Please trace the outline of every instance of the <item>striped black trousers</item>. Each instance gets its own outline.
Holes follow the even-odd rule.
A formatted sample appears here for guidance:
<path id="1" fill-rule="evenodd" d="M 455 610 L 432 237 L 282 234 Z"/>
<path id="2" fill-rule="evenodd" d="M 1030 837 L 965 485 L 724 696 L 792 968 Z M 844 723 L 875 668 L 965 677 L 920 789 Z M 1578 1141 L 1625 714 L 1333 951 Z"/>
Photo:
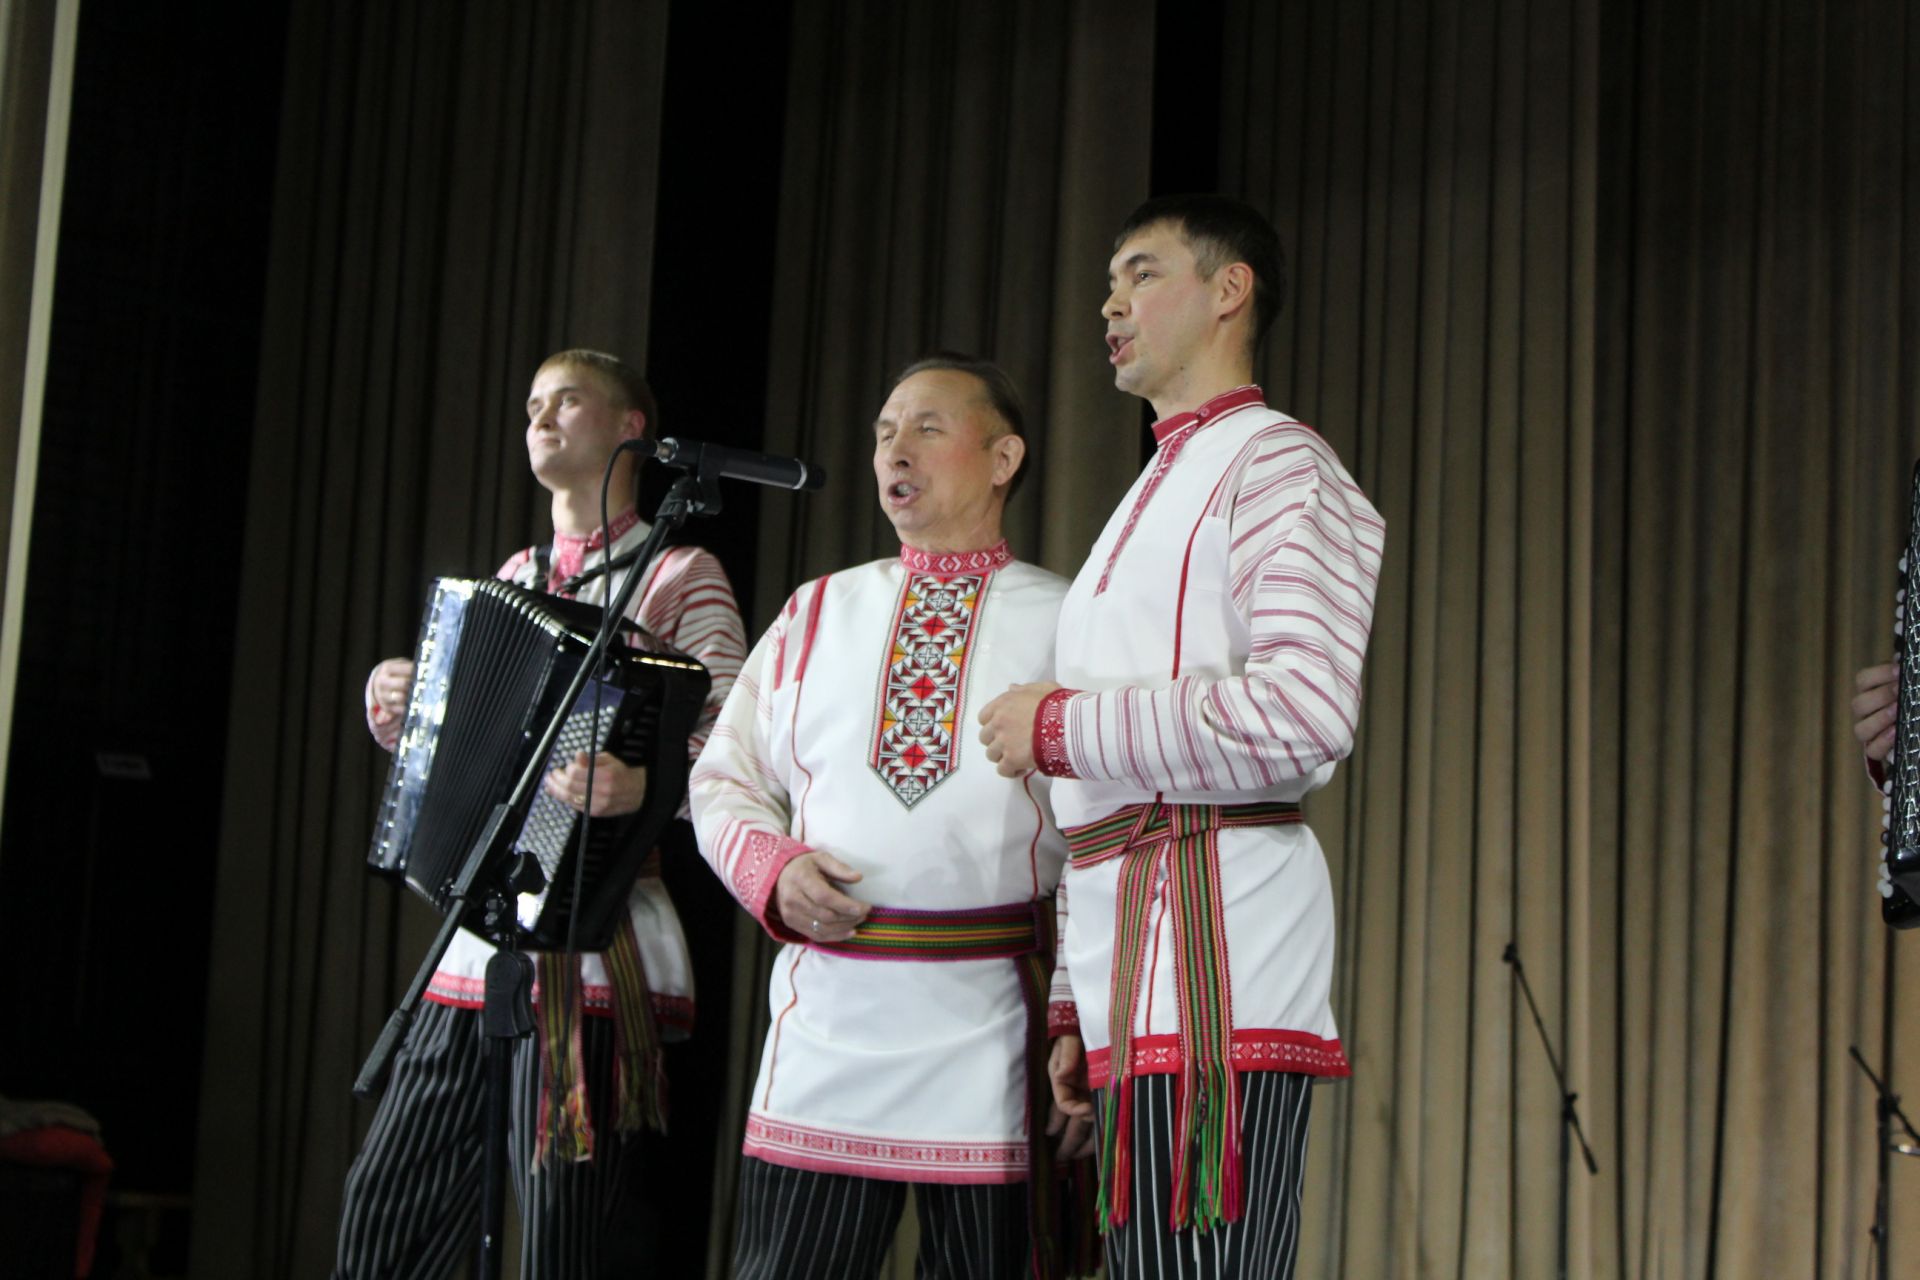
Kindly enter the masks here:
<path id="1" fill-rule="evenodd" d="M 1021 1280 L 1029 1274 L 1026 1184 L 958 1185 L 888 1181 L 790 1168 L 743 1156 L 741 1166 L 734 1264 L 736 1280 L 866 1280 L 877 1275 L 904 1209 L 906 1192 L 912 1186 L 921 1233 L 915 1273 L 919 1280 Z"/>
<path id="2" fill-rule="evenodd" d="M 335 1273 L 336 1280 L 439 1280 L 475 1253 L 478 1239 L 484 1135 L 484 1045 L 480 1012 L 423 1001 L 346 1183 Z M 641 1276 L 657 1224 L 648 1220 L 650 1195 L 640 1184 L 648 1135 L 620 1137 L 612 1127 L 613 1026 L 610 1019 L 587 1017 L 582 1020 L 583 1051 L 596 1140 L 595 1158 L 588 1162 L 557 1162 L 530 1173 L 538 1115 L 540 1066 L 533 1036 L 515 1043 L 509 1162 L 522 1225 L 520 1274 L 528 1280 L 585 1280 L 606 1275 Z"/>
<path id="3" fill-rule="evenodd" d="M 1293 1276 L 1300 1228 L 1300 1201 L 1308 1127 L 1311 1077 L 1291 1073 L 1252 1072 L 1241 1075 L 1242 1111 L 1243 1206 L 1240 1220 L 1205 1233 L 1170 1230 L 1171 1144 L 1177 1077 L 1163 1074 L 1134 1077 L 1132 1130 L 1133 1164 L 1129 1220 L 1104 1237 L 1108 1280 L 1289 1280 Z M 1104 1103 L 1104 1091 L 1095 1095 L 1097 1106 Z"/>

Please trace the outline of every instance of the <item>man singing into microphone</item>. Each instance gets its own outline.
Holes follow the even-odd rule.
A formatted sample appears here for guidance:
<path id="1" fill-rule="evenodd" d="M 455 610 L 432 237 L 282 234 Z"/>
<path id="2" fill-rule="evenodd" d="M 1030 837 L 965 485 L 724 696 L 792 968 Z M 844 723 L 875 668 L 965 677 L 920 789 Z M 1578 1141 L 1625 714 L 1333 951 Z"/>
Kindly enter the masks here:
<path id="1" fill-rule="evenodd" d="M 1029 1276 L 1028 1262 L 1056 1257 L 1044 1063 L 1054 889 L 1064 852 L 1049 815 L 1047 779 L 998 777 L 964 719 L 984 691 L 1049 677 L 1062 579 L 1015 559 L 1001 534 L 1002 511 L 1025 458 L 1021 410 L 1007 377 L 992 364 L 936 356 L 899 375 L 872 429 L 879 500 L 902 541 L 898 556 L 830 574 L 797 590 L 750 655 L 691 780 L 700 849 L 745 908 L 780 942 L 768 997 L 772 1017 L 745 1134 L 735 1263 L 738 1280 L 854 1280 L 875 1276 L 912 1185 L 921 1222 L 920 1274 L 986 1280 Z M 1080 1125 L 1065 1135 L 1064 1155 L 1086 1144 Z"/>
<path id="2" fill-rule="evenodd" d="M 642 1125 L 662 1126 L 660 1043 L 687 1035 L 694 1005 L 687 943 L 654 861 L 641 873 L 630 894 L 628 919 L 608 955 L 537 956 L 536 1035 L 516 1043 L 510 1160 L 522 1219 L 521 1275 L 531 1280 L 582 1280 L 647 1261 L 603 1250 L 609 1215 L 632 1205 Z M 444 1277 L 472 1251 L 479 1223 L 484 1077 L 480 1011 L 490 944 L 463 929 L 436 972 L 346 1184 L 335 1275 L 361 1280 Z M 651 390 L 638 372 L 611 355 L 576 348 L 550 356 L 536 371 L 528 397 L 526 442 L 532 473 L 550 493 L 554 541 L 512 555 L 495 576 L 599 605 L 615 593 L 604 563 L 642 545 L 650 527 L 633 510 L 635 462 L 621 454 L 610 484 L 611 526 L 599 527 L 600 497 L 608 462 L 621 442 L 656 435 L 658 416 Z M 664 552 L 634 595 L 630 616 L 648 633 L 705 664 L 713 682 L 687 751 L 697 756 L 740 667 L 746 639 L 730 584 L 717 560 L 699 548 L 680 546 Z M 593 759 L 591 795 L 584 752 L 544 781 L 547 792 L 578 811 L 605 817 L 635 811 L 645 795 L 646 773 L 602 752 Z M 413 672 L 410 660 L 381 662 L 368 681 L 367 718 L 375 740 L 391 751 L 401 733 Z M 690 843 L 690 830 L 680 821 L 660 840 L 667 857 Z"/>
<path id="3" fill-rule="evenodd" d="M 1117 236 L 1103 313 L 1117 386 L 1152 403 L 1157 451 L 1096 542 L 1061 608 L 1055 684 L 1015 687 L 982 710 L 983 740 L 1003 774 L 1046 773 L 1071 859 L 1062 887 L 1064 962 L 1077 1003 L 1079 1033 L 1059 1036 L 1052 1064 L 1062 1110 L 1099 1119 L 1102 1212 L 1110 1277 L 1278 1278 L 1293 1274 L 1311 1078 L 1349 1073 L 1328 1003 L 1334 947 L 1332 894 L 1322 852 L 1300 817 L 1300 798 L 1325 782 L 1352 745 L 1384 531 L 1379 517 L 1325 442 L 1309 428 L 1268 407 L 1251 379 L 1255 347 L 1281 305 L 1280 251 L 1274 230 L 1248 206 L 1219 195 L 1150 200 Z"/>

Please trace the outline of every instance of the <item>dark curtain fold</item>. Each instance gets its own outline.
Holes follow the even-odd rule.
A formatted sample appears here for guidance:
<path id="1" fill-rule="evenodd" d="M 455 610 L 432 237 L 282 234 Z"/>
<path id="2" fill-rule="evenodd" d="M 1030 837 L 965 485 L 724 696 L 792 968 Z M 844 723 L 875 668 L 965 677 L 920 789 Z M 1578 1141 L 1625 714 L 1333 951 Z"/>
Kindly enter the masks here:
<path id="1" fill-rule="evenodd" d="M 0 528 L 9 528 L 13 491 L 12 477 L 27 378 L 31 305 L 42 210 L 43 162 L 49 113 L 64 114 L 65 104 L 54 100 L 57 89 L 55 42 L 56 0 L 23 0 L 0 10 L 0 35 L 0 185 L 0 298 L 0 421 L 0 459 L 6 460 L 6 483 L 0 486 Z"/>
<path id="2" fill-rule="evenodd" d="M 871 425 L 892 372 L 934 347 L 959 349 L 1003 363 L 1023 395 L 1032 427 L 1028 478 L 1007 519 L 1016 554 L 1070 573 L 1137 469 L 1138 404 L 1114 390 L 1099 352 L 1107 238 L 1146 191 L 1151 119 L 1151 3 L 892 5 L 872 0 L 805 0 L 796 7 L 774 304 L 767 448 L 817 459 L 836 478 L 831 499 L 769 498 L 762 514 L 760 618 L 767 618 L 795 585 L 825 571 L 890 553 L 898 546 L 873 490 Z"/>
<path id="3" fill-rule="evenodd" d="M 301 0 L 293 6 L 242 575 L 195 1194 L 194 1275 L 316 1275 L 331 1268 L 341 1183 L 372 1107 L 353 1102 L 346 1087 L 432 935 L 431 912 L 367 872 L 362 858 L 385 763 L 370 747 L 359 708 L 367 670 L 378 657 L 410 651 L 430 577 L 485 574 L 545 525 L 526 468 L 520 403 L 537 360 L 564 345 L 596 346 L 641 359 L 646 347 L 666 4 L 584 0 L 533 7 L 435 3 L 342 6 Z"/>
<path id="4" fill-rule="evenodd" d="M 37 436 L 22 444 L 22 423 L 31 423 L 38 432 L 45 370 L 33 367 L 36 350 L 44 362 L 48 317 L 40 317 L 41 332 L 35 335 L 34 292 L 37 271 L 44 269 L 50 283 L 53 261 L 42 263 L 42 239 L 51 251 L 55 238 L 45 235 L 44 216 L 51 212 L 57 221 L 70 104 L 72 47 L 59 42 L 60 10 L 59 0 L 18 0 L 0 9 L 0 563 L 9 555 L 21 456 L 31 465 L 37 457 Z M 17 672 L 0 672 L 0 712 L 11 721 Z M 57 154 L 49 165 L 47 151 L 50 131 Z M 0 589 L 5 587 L 11 570 L 0 572 Z M 15 584 L 12 594 L 21 598 L 24 584 Z"/>
<path id="5" fill-rule="evenodd" d="M 1336 1005 L 1356 1077 L 1317 1098 L 1303 1275 L 1551 1275 L 1556 1249 L 1559 1095 L 1501 952 L 1515 941 L 1592 1136 L 1601 1176 L 1572 1175 L 1571 1275 L 1860 1274 L 1872 1189 L 1872 1109 L 1846 1045 L 1900 1058 L 1920 1019 L 1881 999 L 1891 945 L 1871 891 L 1876 816 L 1843 713 L 1850 671 L 1888 651 L 1889 576 L 1916 427 L 1916 31 L 1902 4 L 1377 3 L 1228 6 L 1222 183 L 1270 209 L 1291 252 L 1295 294 L 1265 354 L 1269 398 L 1323 428 L 1383 510 L 1390 531 L 1356 758 L 1311 806 L 1342 900 Z"/>

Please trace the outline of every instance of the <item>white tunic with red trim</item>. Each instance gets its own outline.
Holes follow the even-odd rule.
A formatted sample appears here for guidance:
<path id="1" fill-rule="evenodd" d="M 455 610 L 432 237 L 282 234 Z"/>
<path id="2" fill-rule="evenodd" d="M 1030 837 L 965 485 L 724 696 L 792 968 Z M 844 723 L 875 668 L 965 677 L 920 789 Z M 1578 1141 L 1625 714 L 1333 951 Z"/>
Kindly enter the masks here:
<path id="1" fill-rule="evenodd" d="M 751 654 L 692 775 L 692 806 L 702 852 L 745 907 L 783 942 L 770 983 L 771 1024 L 752 1101 L 743 1151 L 774 1164 L 898 1181 L 998 1184 L 1025 1179 L 1024 1010 L 1012 961 L 993 959 L 939 963 L 855 958 L 818 952 L 804 944 L 809 921 L 781 921 L 771 894 L 782 867 L 809 848 L 827 851 L 863 874 L 846 892 L 876 905 L 913 910 L 962 910 L 1043 899 L 1058 882 L 1065 849 L 1050 819 L 1046 778 L 1004 779 L 984 756 L 974 716 L 1008 685 L 1051 678 L 1054 626 L 1065 580 L 1012 558 L 1003 544 L 965 557 L 912 552 L 830 575 L 798 590 Z"/>
<path id="2" fill-rule="evenodd" d="M 1058 631 L 1057 681 L 1075 693 L 1048 698 L 1037 718 L 1035 744 L 1041 769 L 1056 776 L 1053 798 L 1059 823 L 1069 829 L 1144 802 L 1227 805 L 1297 800 L 1326 782 L 1352 745 L 1384 531 L 1376 512 L 1324 441 L 1311 429 L 1265 407 L 1258 387 L 1218 396 L 1196 411 L 1156 425 L 1157 453 L 1104 529 L 1063 604 Z M 1329 1005 L 1335 914 L 1325 859 L 1310 828 L 1297 825 L 1224 830 L 1218 834 L 1236 1068 L 1338 1076 L 1349 1074 Z M 1062 898 L 1071 894 L 1061 953 L 1096 1088 L 1108 1075 L 1110 979 L 1119 859 L 1068 872 Z M 1179 1069 L 1178 1001 L 1164 878 L 1157 890 L 1134 1029 L 1136 1074 Z M 1054 1009 L 1056 1029 L 1073 1011 Z"/>
<path id="3" fill-rule="evenodd" d="M 702 548 L 671 547 L 656 560 L 648 579 L 635 594 L 628 614 L 645 630 L 707 666 L 712 682 L 688 746 L 690 756 L 697 756 L 730 689 L 745 649 L 744 631 L 730 583 L 716 558 Z M 682 1039 L 692 1030 L 694 994 L 687 941 L 658 871 L 638 878 L 629 894 L 628 906 L 660 1031 L 666 1040 Z M 449 1006 L 477 1009 L 483 1005 L 485 968 L 495 948 L 477 935 L 463 928 L 451 943 L 424 997 Z M 567 579 L 604 559 L 598 531 L 590 538 L 557 536 L 544 584 L 531 547 L 511 556 L 494 576 L 536 589 L 557 590 Z M 606 968 L 598 952 L 581 958 L 582 1005 L 589 1015 L 612 1016 L 612 1003 Z M 630 511 L 612 521 L 615 557 L 640 547 L 651 527 Z M 402 718 L 387 712 L 372 700 L 370 677 L 366 702 L 370 729 L 381 744 L 392 751 L 402 727 Z M 586 583 L 576 598 L 599 606 L 609 599 L 605 575 Z"/>

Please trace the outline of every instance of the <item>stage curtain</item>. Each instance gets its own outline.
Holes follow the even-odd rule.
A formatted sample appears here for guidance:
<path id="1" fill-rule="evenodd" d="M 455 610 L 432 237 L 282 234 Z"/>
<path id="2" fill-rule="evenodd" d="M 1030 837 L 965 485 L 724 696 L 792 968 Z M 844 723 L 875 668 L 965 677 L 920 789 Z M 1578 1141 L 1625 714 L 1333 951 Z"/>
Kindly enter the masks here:
<path id="1" fill-rule="evenodd" d="M 1028 415 L 1028 475 L 1009 507 L 1006 530 L 1016 554 L 1070 576 L 1138 469 L 1144 432 L 1138 403 L 1113 389 L 1098 317 L 1112 232 L 1148 191 L 1154 6 L 1146 0 L 1029 5 L 1007 0 L 960 6 L 893 5 L 874 0 L 803 0 L 796 4 L 777 255 L 765 449 L 811 458 L 834 476 L 833 495 L 763 500 L 755 618 L 763 625 L 795 586 L 822 573 L 896 552 L 899 543 L 880 509 L 872 471 L 872 427 L 892 372 L 936 347 L 999 361 L 1021 391 Z M 746 1050 L 735 1059 L 727 1133 L 740 1133 L 767 1021 L 767 973 L 774 948 L 742 916 L 734 993 L 735 1031 Z M 732 1243 L 736 1141 L 716 1174 L 712 1276 Z M 888 1274 L 911 1274 L 911 1222 Z"/>
<path id="2" fill-rule="evenodd" d="M 899 545 L 873 491 L 871 427 L 894 371 L 933 348 L 955 349 L 1002 363 L 1023 395 L 1031 430 L 1027 477 L 1006 521 L 1016 554 L 1070 575 L 1138 468 L 1139 404 L 1115 391 L 1103 360 L 1100 309 L 1111 232 L 1146 193 L 1151 125 L 1152 7 L 1149 3 L 1025 5 L 1006 0 L 963 6 L 890 5 L 874 0 L 803 0 L 796 6 L 778 241 L 766 448 L 815 459 L 835 478 L 835 499 L 776 498 L 763 505 L 757 617 L 766 619 L 794 586 L 826 571 L 894 552 Z"/>
<path id="3" fill-rule="evenodd" d="M 56 72 L 55 35 L 57 0 L 0 0 L 0 109 L 0 236 L 0 412 L 0 459 L 5 459 L 5 483 L 0 485 L 0 531 L 8 528 L 13 492 L 13 473 L 20 419 L 27 414 L 22 396 L 29 382 L 27 374 L 33 288 L 42 214 L 43 160 L 49 114 L 63 115 L 65 85 Z"/>
<path id="4" fill-rule="evenodd" d="M 490 572 L 510 548 L 529 544 L 546 523 L 526 476 L 521 403 L 537 360 L 563 344 L 646 351 L 666 3 L 574 0 L 535 6 L 432 0 L 399 6 L 298 0 L 292 7 L 251 475 L 208 474 L 209 500 L 248 501 L 245 538 L 242 573 L 194 1204 L 193 1275 L 320 1276 L 332 1268 L 342 1181 L 371 1111 L 346 1089 L 431 936 L 432 917 L 366 871 L 364 849 L 386 764 L 370 747 L 359 708 L 372 659 L 411 650 L 429 578 Z"/>
<path id="5" fill-rule="evenodd" d="M 62 201 L 78 0 L 0 0 L 0 566 L 0 715 L 0 724 L 12 725 L 26 564 L 26 539 L 35 489 L 59 216 Z M 0 771 L 4 771 L 9 742 L 0 744 Z"/>
<path id="6" fill-rule="evenodd" d="M 1901 3 L 1415 2 L 1229 5 L 1221 184 L 1270 209 L 1289 249 L 1294 292 L 1262 361 L 1270 399 L 1322 428 L 1385 514 L 1388 540 L 1356 757 L 1308 809 L 1328 853 L 1341 907 L 1336 1009 L 1356 1075 L 1317 1092 L 1300 1274 L 1396 1277 L 1547 1276 L 1555 1271 L 1560 1102 L 1549 1065 L 1502 953 L 1515 942 L 1600 1165 L 1597 1178 L 1571 1165 L 1571 1276 L 1853 1276 L 1865 1272 L 1873 1183 L 1873 1097 L 1846 1055 L 1851 1042 L 1908 1078 L 1920 1028 L 1912 947 L 1883 931 L 1873 890 L 1878 811 L 1848 730 L 1851 671 L 1889 653 L 1892 578 L 1920 387 L 1919 28 Z"/>

